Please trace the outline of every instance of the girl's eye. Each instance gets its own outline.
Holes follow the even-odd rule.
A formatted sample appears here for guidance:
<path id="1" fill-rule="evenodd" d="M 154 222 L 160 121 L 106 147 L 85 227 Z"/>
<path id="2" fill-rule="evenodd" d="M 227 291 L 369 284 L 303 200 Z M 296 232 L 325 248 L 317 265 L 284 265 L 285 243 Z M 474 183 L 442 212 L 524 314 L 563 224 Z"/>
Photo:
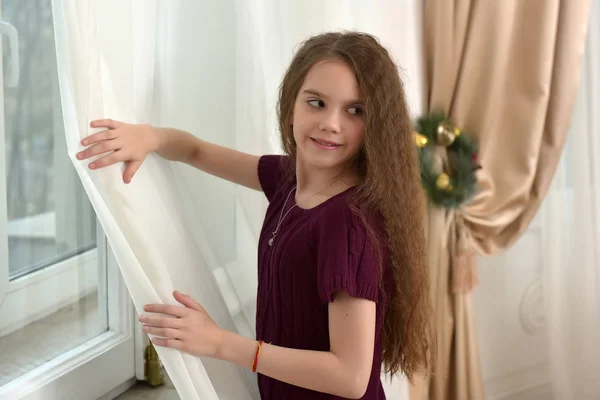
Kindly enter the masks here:
<path id="1" fill-rule="evenodd" d="M 321 100 L 315 99 L 311 99 L 313 100 L 309 100 L 308 103 L 310 105 L 313 107 L 318 108 L 322 108 L 325 106 L 323 101 Z"/>
<path id="2" fill-rule="evenodd" d="M 361 115 L 363 112 L 362 108 L 361 108 L 357 106 L 353 106 L 348 109 L 349 112 L 354 115 Z"/>

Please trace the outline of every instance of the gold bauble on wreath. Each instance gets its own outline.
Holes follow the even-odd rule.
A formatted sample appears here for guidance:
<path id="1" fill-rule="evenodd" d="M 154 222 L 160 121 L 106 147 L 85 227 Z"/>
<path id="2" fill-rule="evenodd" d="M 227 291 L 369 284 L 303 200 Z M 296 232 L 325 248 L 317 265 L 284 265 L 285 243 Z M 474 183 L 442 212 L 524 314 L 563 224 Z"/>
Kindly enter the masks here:
<path id="1" fill-rule="evenodd" d="M 426 146 L 428 144 L 429 140 L 426 136 L 416 132 L 415 135 L 415 144 L 416 144 L 418 148 L 422 148 Z"/>
<path id="2" fill-rule="evenodd" d="M 453 188 L 450 182 L 450 178 L 448 174 L 447 174 L 443 172 L 437 176 L 436 183 L 436 187 L 441 190 L 445 191 L 450 192 Z"/>
<path id="3" fill-rule="evenodd" d="M 446 147 L 450 146 L 461 133 L 460 129 L 453 126 L 447 122 L 443 122 L 438 125 L 436 136 L 436 142 L 440 145 Z"/>

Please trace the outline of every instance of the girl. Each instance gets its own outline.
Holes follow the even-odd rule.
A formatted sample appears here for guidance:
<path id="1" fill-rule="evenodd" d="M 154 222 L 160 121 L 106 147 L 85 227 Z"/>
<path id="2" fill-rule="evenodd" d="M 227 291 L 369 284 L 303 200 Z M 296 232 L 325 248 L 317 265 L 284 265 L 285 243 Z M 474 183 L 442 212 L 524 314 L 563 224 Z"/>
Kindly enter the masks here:
<path id="1" fill-rule="evenodd" d="M 107 129 L 83 139 L 82 144 L 89 147 L 77 155 L 79 160 L 106 154 L 88 165 L 92 170 L 123 161 L 127 164 L 122 178 L 128 184 L 150 151 L 170 160 L 185 162 L 215 176 L 264 192 L 269 202 L 259 242 L 256 341 L 219 328 L 199 304 L 177 291 L 173 295 L 183 306 L 152 304 L 145 307 L 146 314 L 139 317 L 155 345 L 175 348 L 197 356 L 207 356 L 229 361 L 257 372 L 262 399 L 385 399 L 380 376 L 382 363 L 389 373 L 403 372 L 410 377 L 427 367 L 431 343 L 430 313 L 422 205 L 418 165 L 411 124 L 398 71 L 386 50 L 372 37 L 360 32 L 320 34 L 306 41 L 296 54 L 281 84 L 278 106 L 279 127 L 285 156 L 255 156 L 211 144 L 179 130 L 105 120 L 93 121 L 91 127 Z"/>

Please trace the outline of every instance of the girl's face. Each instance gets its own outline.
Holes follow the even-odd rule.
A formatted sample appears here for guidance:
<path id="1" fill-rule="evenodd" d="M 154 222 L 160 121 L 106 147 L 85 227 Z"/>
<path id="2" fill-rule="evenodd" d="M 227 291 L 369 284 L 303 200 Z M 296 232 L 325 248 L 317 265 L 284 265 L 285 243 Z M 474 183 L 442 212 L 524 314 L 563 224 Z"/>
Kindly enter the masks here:
<path id="1" fill-rule="evenodd" d="M 308 73 L 302 86 L 296 98 L 292 119 L 294 137 L 297 148 L 297 157 L 305 165 L 321 169 L 345 167 L 360 150 L 363 144 L 364 136 L 364 107 L 360 100 L 358 83 L 352 70 L 347 64 L 338 59 L 333 58 L 317 62 Z"/>

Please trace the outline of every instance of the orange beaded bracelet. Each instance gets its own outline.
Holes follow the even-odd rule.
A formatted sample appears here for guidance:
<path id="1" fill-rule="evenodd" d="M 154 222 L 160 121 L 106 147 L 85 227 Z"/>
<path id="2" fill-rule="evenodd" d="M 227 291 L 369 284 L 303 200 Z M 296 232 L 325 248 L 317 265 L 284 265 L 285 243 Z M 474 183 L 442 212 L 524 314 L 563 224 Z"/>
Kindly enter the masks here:
<path id="1" fill-rule="evenodd" d="M 252 366 L 252 372 L 255 373 L 257 369 L 258 363 L 259 358 L 262 345 L 264 343 L 261 339 L 258 343 L 258 345 L 255 356 Z"/>

